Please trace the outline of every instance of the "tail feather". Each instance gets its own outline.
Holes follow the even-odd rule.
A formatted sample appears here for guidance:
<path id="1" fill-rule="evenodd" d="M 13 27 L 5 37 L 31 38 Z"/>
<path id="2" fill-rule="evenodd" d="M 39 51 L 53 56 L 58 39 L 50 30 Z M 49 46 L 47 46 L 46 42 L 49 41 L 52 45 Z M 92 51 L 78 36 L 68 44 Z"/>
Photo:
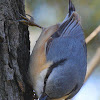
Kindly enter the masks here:
<path id="1" fill-rule="evenodd" d="M 62 34 L 60 36 L 64 37 L 67 36 L 75 37 L 79 39 L 80 40 L 84 40 L 84 33 L 82 28 L 80 24 L 80 21 L 77 20 L 74 15 L 71 16 L 74 16 L 70 19 L 72 20 L 68 19 L 71 21 L 68 21 L 68 20 L 61 25 L 58 31 L 58 33 Z M 67 22 L 67 23 L 66 24 L 66 22 Z"/>
<path id="2" fill-rule="evenodd" d="M 73 30 L 69 33 L 72 33 L 69 35 L 72 35 L 81 41 L 83 41 L 85 39 L 84 34 L 82 27 L 78 24 L 77 25 L 74 29 L 73 27 Z"/>
<path id="3" fill-rule="evenodd" d="M 68 24 L 62 32 L 61 36 L 64 36 L 68 35 L 73 28 L 76 24 L 76 20 L 75 22 L 73 19 L 69 22 L 71 23 L 68 23 Z M 66 33 L 68 34 L 65 34 Z"/>
<path id="4" fill-rule="evenodd" d="M 68 6 L 69 12 L 66 16 L 63 22 L 64 22 L 69 19 L 70 16 L 71 18 L 72 13 L 75 12 L 75 7 L 72 2 L 73 1 L 69 0 L 69 5 Z"/>
<path id="5" fill-rule="evenodd" d="M 69 0 L 69 18 L 73 12 L 74 10 L 75 12 L 75 7 L 72 2 L 73 1 Z"/>
<path id="6" fill-rule="evenodd" d="M 78 14 L 75 10 L 75 8 L 71 1 L 72 0 L 69 0 L 69 12 L 64 20 L 57 31 L 50 37 L 54 38 L 61 37 L 65 36 L 63 37 L 68 36 L 69 36 L 77 38 L 80 40 L 84 40 L 84 33 L 81 26 L 80 22 L 80 18 Z"/>
<path id="7" fill-rule="evenodd" d="M 84 40 L 84 33 L 80 23 L 80 18 L 78 14 L 77 12 L 76 14 L 75 7 L 72 2 L 73 1 L 69 0 L 69 12 L 64 20 L 59 28 L 57 32 L 59 35 L 60 36 L 70 36 L 78 38 L 80 40 Z"/>

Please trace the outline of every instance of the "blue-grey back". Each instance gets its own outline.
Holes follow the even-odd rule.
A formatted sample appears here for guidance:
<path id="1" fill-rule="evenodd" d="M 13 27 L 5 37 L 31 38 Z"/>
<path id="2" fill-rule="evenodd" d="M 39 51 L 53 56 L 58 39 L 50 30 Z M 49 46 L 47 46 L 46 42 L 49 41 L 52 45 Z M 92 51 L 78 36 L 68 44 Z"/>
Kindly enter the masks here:
<path id="1" fill-rule="evenodd" d="M 50 97 L 54 98 L 59 97 L 59 98 L 66 95 L 71 92 L 71 90 L 77 86 L 77 88 L 76 90 L 72 92 L 72 94 L 69 98 L 75 95 L 79 90 L 83 84 L 86 72 L 87 60 L 87 55 L 86 46 L 85 42 L 84 33 L 79 22 L 78 22 L 72 18 L 68 24 L 68 21 L 62 24 L 58 30 L 52 37 L 53 38 L 49 46 L 49 48 L 46 57 L 47 57 L 47 61 L 53 61 L 53 63 L 60 61 L 63 59 L 66 59 L 65 63 L 61 64 L 63 65 L 57 65 L 59 66 L 55 67 L 51 73 L 48 78 L 46 87 L 48 87 L 46 91 Z M 62 77 L 59 77 L 60 76 Z"/>
<path id="2" fill-rule="evenodd" d="M 86 58 L 86 48 L 85 43 L 84 43 L 80 41 L 76 38 L 69 36 L 65 37 L 60 37 L 53 40 L 51 44 L 50 48 L 47 55 L 47 61 L 52 61 L 56 62 L 62 60 L 60 59 L 65 59 L 67 60 L 66 63 L 65 62 L 62 67 L 62 65 L 59 65 L 57 68 L 53 69 L 52 74 L 51 73 L 48 79 L 47 86 L 49 86 L 51 87 L 47 89 L 51 89 L 46 91 L 48 92 L 49 95 L 49 91 L 51 91 L 52 88 L 52 94 L 50 94 L 50 95 L 55 97 L 59 95 L 59 96 L 63 96 L 67 93 L 71 91 L 67 91 L 73 89 L 76 84 L 78 84 L 78 88 L 77 91 L 79 90 L 83 83 L 86 72 L 87 59 Z M 54 87 L 54 84 L 56 84 L 56 87 Z M 57 82 L 59 83 L 57 87 Z M 74 91 L 73 93 L 72 97 L 74 95 Z M 63 77 L 58 77 L 61 76 Z M 55 95 L 53 94 L 56 93 Z M 53 81 L 50 81 L 51 80 Z M 68 85 L 69 84 L 71 85 Z M 75 92 L 76 94 L 76 91 Z"/>

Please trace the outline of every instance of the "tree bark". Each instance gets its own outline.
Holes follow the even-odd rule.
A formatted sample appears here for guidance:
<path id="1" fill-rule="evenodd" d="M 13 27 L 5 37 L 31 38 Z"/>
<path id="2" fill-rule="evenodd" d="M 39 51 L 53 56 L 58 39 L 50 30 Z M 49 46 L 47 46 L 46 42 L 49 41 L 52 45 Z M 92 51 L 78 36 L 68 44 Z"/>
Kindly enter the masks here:
<path id="1" fill-rule="evenodd" d="M 24 4 L 24 0 L 0 0 L 0 100 L 31 100 L 32 98 L 32 89 L 27 82 L 27 73 L 29 65 L 30 50 L 30 46 L 29 35 L 28 27 L 18 22 L 18 21 L 20 18 L 21 20 L 19 12 L 20 13 L 23 15 L 25 15 L 25 11 L 24 10 L 25 6 Z"/>

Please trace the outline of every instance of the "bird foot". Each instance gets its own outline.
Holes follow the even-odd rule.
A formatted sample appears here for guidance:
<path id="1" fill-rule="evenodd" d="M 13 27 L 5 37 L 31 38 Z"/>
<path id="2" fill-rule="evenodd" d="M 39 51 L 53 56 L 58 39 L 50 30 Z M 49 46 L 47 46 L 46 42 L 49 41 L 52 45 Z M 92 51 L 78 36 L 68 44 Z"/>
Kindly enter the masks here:
<path id="1" fill-rule="evenodd" d="M 39 25 L 34 22 L 34 18 L 31 16 L 27 14 L 26 15 L 31 18 L 28 18 L 24 16 L 21 14 L 19 15 L 23 18 L 22 19 L 18 21 L 22 23 L 23 23 L 23 24 L 31 26 L 35 26 L 43 29 L 43 27 Z"/>

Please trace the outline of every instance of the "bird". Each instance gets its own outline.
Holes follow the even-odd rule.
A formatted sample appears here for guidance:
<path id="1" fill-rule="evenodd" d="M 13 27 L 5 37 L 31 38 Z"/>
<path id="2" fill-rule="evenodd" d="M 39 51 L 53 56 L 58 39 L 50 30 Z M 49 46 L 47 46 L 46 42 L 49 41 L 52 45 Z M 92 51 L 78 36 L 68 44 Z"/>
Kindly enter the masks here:
<path id="1" fill-rule="evenodd" d="M 35 22 L 26 18 L 27 17 L 22 16 L 24 20 L 19 21 L 32 26 L 36 26 L 42 29 L 42 31 L 33 49 L 30 59 L 29 70 L 29 74 L 31 82 L 32 85 L 39 99 L 37 100 L 67 100 L 73 97 L 78 93 L 82 86 L 84 82 L 85 77 L 87 68 L 87 48 L 86 46 L 84 34 L 81 23 L 81 19 L 79 15 L 76 11 L 75 7 L 71 0 L 69 0 L 68 10 L 69 8 L 69 10 L 67 15 L 63 21 L 63 22 L 57 24 L 46 28 L 40 26 L 34 23 Z"/>

